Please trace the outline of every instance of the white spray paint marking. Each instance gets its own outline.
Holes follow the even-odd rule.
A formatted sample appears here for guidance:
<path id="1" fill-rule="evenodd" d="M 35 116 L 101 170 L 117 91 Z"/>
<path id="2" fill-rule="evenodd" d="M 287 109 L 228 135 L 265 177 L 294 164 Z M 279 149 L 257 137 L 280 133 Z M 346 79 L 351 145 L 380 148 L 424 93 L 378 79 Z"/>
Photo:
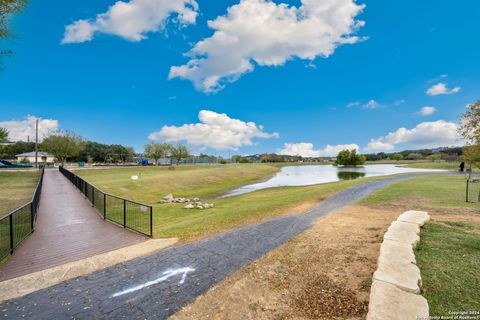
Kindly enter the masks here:
<path id="1" fill-rule="evenodd" d="M 185 281 L 188 273 L 193 272 L 196 270 L 190 267 L 186 267 L 184 268 L 174 269 L 170 269 L 166 270 L 160 278 L 150 281 L 147 282 L 141 285 L 136 286 L 126 290 L 116 293 L 111 296 L 112 298 L 127 294 L 133 292 L 137 291 L 164 281 L 172 277 L 177 275 L 182 274 L 182 277 L 179 283 L 179 284 L 183 284 Z"/>

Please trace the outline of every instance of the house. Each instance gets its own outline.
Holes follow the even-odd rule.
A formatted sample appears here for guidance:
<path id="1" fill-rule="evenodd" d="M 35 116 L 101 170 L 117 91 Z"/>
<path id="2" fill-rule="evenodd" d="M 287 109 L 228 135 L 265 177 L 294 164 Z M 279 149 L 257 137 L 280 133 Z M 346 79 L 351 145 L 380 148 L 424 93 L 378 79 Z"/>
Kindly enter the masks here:
<path id="1" fill-rule="evenodd" d="M 15 156 L 17 158 L 17 162 L 24 162 L 27 160 L 31 163 L 35 163 L 35 152 L 29 152 L 25 153 L 19 154 Z M 49 153 L 45 152 L 38 152 L 38 162 L 41 163 L 53 163 L 55 159 L 53 155 Z"/>

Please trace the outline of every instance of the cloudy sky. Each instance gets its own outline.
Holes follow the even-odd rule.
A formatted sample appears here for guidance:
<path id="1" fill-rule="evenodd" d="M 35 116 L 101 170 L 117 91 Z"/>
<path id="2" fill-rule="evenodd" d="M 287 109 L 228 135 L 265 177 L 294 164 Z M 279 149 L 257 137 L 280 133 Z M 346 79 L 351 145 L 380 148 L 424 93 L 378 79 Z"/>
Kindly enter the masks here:
<path id="1" fill-rule="evenodd" d="M 371 152 L 458 145 L 462 143 L 456 134 L 456 120 L 467 104 L 480 98 L 480 66 L 478 59 L 480 27 L 480 2 L 473 0 L 464 0 L 461 5 L 448 0 L 363 1 L 345 0 L 298 0 L 294 1 L 240 0 L 215 1 L 193 0 L 78 0 L 68 1 L 52 0 L 46 2 L 32 1 L 25 13 L 12 20 L 17 37 L 0 45 L 14 50 L 16 54 L 4 61 L 5 70 L 0 73 L 0 126 L 8 128 L 13 139 L 23 140 L 32 135 L 35 119 L 40 117 L 41 135 L 57 129 L 71 130 L 87 138 L 106 143 L 120 143 L 134 146 L 139 152 L 148 141 L 185 142 L 194 153 L 202 151 L 219 154 L 270 152 L 310 156 L 331 155 L 346 147 Z"/>

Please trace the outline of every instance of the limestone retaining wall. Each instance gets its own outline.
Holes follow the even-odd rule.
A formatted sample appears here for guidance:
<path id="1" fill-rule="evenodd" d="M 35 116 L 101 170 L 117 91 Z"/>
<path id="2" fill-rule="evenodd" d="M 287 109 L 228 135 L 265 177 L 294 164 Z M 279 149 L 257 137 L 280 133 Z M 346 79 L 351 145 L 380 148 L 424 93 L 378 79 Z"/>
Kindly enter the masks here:
<path id="1" fill-rule="evenodd" d="M 373 275 L 373 280 L 370 295 L 369 311 L 367 315 L 367 320 L 413 320 L 428 319 L 429 311 L 427 300 L 420 295 L 421 278 L 420 271 L 416 264 L 415 256 L 413 251 L 419 240 L 420 229 L 430 218 L 426 212 L 418 211 L 407 211 L 400 215 L 390 226 L 384 236 L 384 240 L 381 246 L 377 269 Z"/>

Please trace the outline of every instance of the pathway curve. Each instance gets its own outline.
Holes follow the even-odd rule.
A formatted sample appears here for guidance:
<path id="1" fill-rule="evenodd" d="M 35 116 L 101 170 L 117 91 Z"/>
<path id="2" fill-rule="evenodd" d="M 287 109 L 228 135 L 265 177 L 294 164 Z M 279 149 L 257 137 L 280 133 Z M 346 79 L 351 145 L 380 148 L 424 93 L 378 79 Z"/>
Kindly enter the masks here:
<path id="1" fill-rule="evenodd" d="M 7 261 L 0 268 L 0 281 L 6 280 L 66 263 L 82 259 L 144 241 L 145 237 L 119 227 L 103 220 L 80 192 L 56 169 L 46 169 L 44 177 L 40 205 L 37 216 L 35 231 Z"/>
<path id="2" fill-rule="evenodd" d="M 166 318 L 222 280 L 228 275 L 239 268 L 249 264 L 308 228 L 319 218 L 354 202 L 378 190 L 392 182 L 413 177 L 419 175 L 408 175 L 387 178 L 357 186 L 329 197 L 314 209 L 297 215 L 274 218 L 259 224 L 243 226 L 207 239 L 168 249 L 144 258 L 134 260 L 30 294 L 26 296 L 0 304 L 0 319 L 7 319 L 162 319 Z"/>

